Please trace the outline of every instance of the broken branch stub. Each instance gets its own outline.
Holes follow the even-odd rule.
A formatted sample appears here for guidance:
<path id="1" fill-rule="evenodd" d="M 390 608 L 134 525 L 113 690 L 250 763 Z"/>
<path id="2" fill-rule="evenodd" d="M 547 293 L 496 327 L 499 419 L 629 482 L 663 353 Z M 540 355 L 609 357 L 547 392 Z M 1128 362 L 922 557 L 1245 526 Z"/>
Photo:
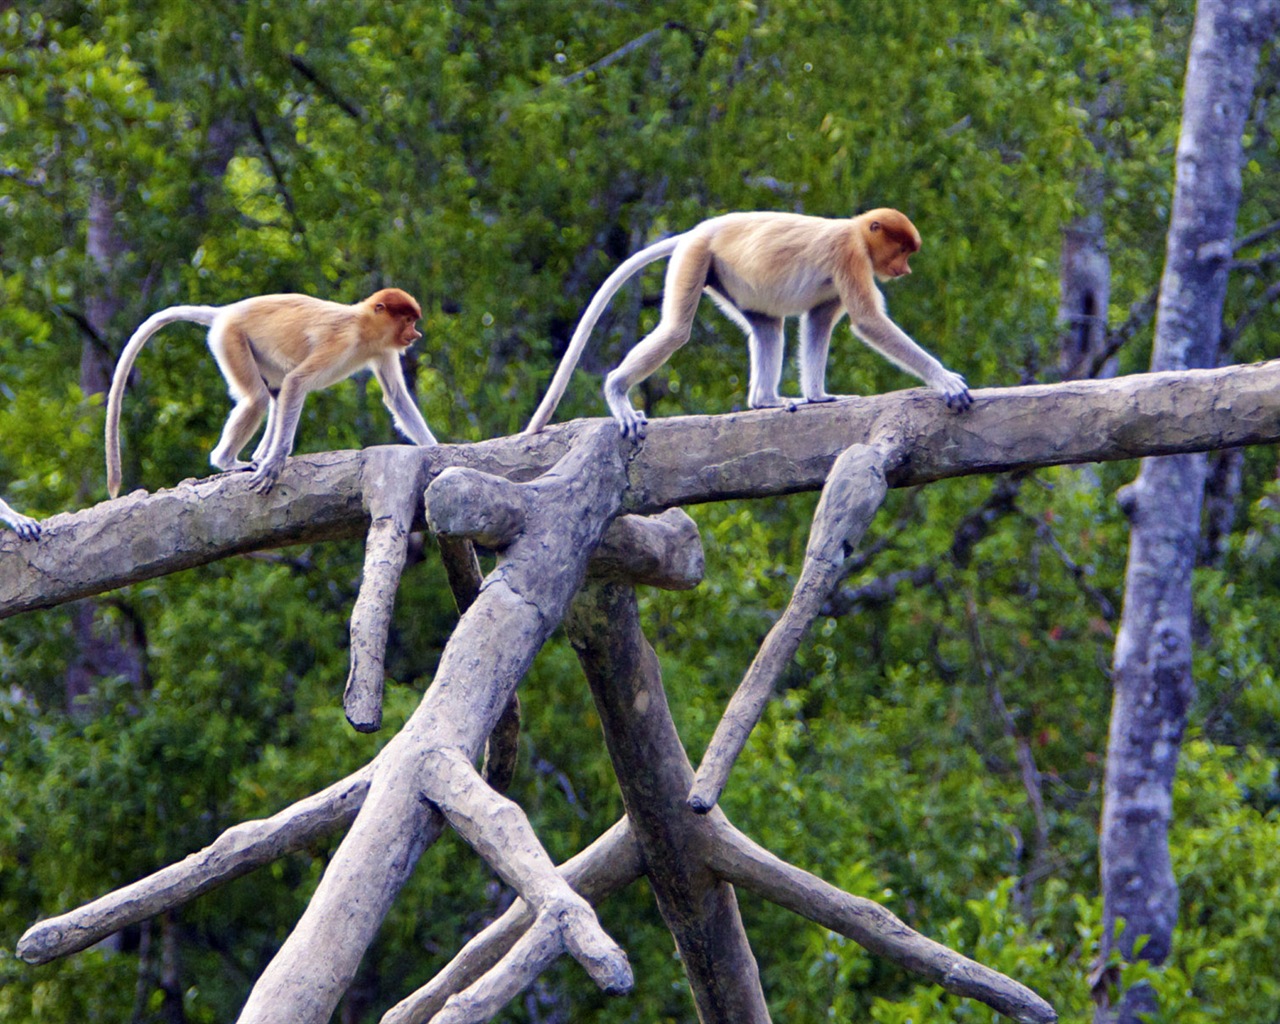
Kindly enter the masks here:
<path id="1" fill-rule="evenodd" d="M 386 643 L 396 594 L 406 559 L 409 538 L 424 474 L 424 463 L 410 448 L 389 447 L 378 450 L 366 463 L 361 483 L 371 522 L 367 537 L 361 584 L 350 622 L 350 668 L 343 699 L 346 718 L 358 732 L 375 732 L 381 727 Z"/>
<path id="2" fill-rule="evenodd" d="M 668 590 L 687 590 L 697 586 L 702 580 L 705 569 L 705 559 L 697 527 L 691 517 L 681 509 L 674 508 L 656 516 L 621 516 L 611 524 L 588 566 L 588 575 L 594 578 L 655 587 Z"/>
<path id="3" fill-rule="evenodd" d="M 717 802 L 735 762 L 765 708 L 779 676 L 791 662 L 806 631 L 840 581 L 845 560 L 860 540 L 887 493 L 886 468 L 900 459 L 900 449 L 890 441 L 882 445 L 853 445 L 836 460 L 824 487 L 815 515 L 801 573 L 787 608 L 769 632 L 715 730 L 689 794 L 689 805 L 700 814 L 709 811 Z"/>
<path id="4" fill-rule="evenodd" d="M 452 467 L 439 474 L 428 490 L 426 509 L 428 525 L 437 536 L 448 538 L 464 537 L 490 549 L 499 550 L 506 548 L 523 531 L 528 512 L 529 491 L 527 487 L 482 471 L 460 467 Z"/>

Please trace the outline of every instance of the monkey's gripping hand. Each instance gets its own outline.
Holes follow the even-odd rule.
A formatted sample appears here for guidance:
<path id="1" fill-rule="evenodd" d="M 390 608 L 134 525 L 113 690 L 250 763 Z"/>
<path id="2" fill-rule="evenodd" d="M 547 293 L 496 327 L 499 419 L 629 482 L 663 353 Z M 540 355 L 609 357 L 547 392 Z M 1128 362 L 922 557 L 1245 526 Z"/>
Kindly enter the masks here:
<path id="1" fill-rule="evenodd" d="M 973 401 L 964 378 L 960 375 L 941 367 L 938 373 L 933 374 L 927 383 L 942 394 L 948 408 L 961 413 L 971 407 Z"/>
<path id="2" fill-rule="evenodd" d="M 37 540 L 41 533 L 41 526 L 37 521 L 27 516 L 11 510 L 0 501 L 0 520 L 11 526 L 21 539 L 30 541 Z"/>
<path id="3" fill-rule="evenodd" d="M 636 410 L 629 405 L 622 413 L 614 415 L 619 424 L 620 432 L 623 437 L 637 441 L 645 439 L 648 419 L 644 413 Z"/>

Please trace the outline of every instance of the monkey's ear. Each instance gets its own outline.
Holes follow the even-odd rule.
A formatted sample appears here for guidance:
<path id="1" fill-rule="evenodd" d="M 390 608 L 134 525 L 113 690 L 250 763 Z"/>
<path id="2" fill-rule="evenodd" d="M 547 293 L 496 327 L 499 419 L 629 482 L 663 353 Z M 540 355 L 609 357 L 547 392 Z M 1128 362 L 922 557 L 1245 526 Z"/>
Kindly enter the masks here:
<path id="1" fill-rule="evenodd" d="M 375 304 L 374 308 L 375 312 L 381 312 L 386 308 L 384 303 L 380 302 Z"/>
<path id="2" fill-rule="evenodd" d="M 879 231 L 881 229 L 881 225 L 879 221 L 873 221 L 869 226 L 869 230 L 873 232 Z"/>

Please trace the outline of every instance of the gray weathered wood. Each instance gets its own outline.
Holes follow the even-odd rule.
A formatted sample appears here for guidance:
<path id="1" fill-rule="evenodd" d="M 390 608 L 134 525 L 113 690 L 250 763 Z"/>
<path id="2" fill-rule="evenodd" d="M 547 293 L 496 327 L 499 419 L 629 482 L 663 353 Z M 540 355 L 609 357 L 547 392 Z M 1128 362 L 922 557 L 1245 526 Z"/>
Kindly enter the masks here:
<path id="1" fill-rule="evenodd" d="M 735 497 L 760 497 L 820 489 L 840 452 L 892 428 L 913 458 L 889 475 L 891 488 L 948 477 L 1064 463 L 1113 460 L 1280 441 L 1280 360 L 1250 366 L 974 391 L 975 406 L 961 416 L 948 413 L 933 393 L 919 389 L 786 409 L 652 420 L 646 441 L 629 455 L 624 511 L 645 514 L 676 506 Z M 292 458 L 271 495 L 250 493 L 246 474 L 223 474 L 148 495 L 142 492 L 42 521 L 43 535 L 36 545 L 0 532 L 0 617 L 50 606 L 248 551 L 299 542 L 361 536 L 368 526 L 361 479 L 378 448 Z M 580 436 L 608 421 L 586 420 L 553 427 L 539 435 L 412 449 L 431 478 L 449 466 L 465 466 L 516 480 L 529 480 L 550 467 Z"/>
<path id="2" fill-rule="evenodd" d="M 442 1009 L 448 999 L 468 989 L 498 965 L 533 921 L 534 913 L 527 903 L 517 899 L 505 913 L 471 940 L 447 966 L 426 985 L 396 1005 L 383 1016 L 381 1024 L 424 1024 Z M 577 892 L 594 905 L 633 882 L 642 875 L 641 857 L 628 823 L 624 817 L 592 844 L 558 868 L 564 878 Z"/>
<path id="3" fill-rule="evenodd" d="M 711 865 L 722 878 L 857 942 L 869 951 L 878 954 L 958 995 L 977 999 L 1008 1017 L 1029 1024 L 1050 1024 L 1058 1019 L 1056 1012 L 1048 1003 L 1026 987 L 915 932 L 883 906 L 845 892 L 767 852 L 731 826 L 716 809 L 705 819 L 714 826 L 719 841 L 710 846 Z"/>
<path id="4" fill-rule="evenodd" d="M 366 542 L 364 566 L 360 588 L 350 620 L 350 665 L 343 701 L 347 719 L 358 732 L 374 732 L 381 727 L 386 642 L 397 590 L 406 559 L 410 529 L 425 480 L 423 463 L 410 448 L 384 447 L 365 460 L 366 506 L 371 521 Z"/>
<path id="5" fill-rule="evenodd" d="M 1132 524 L 1124 600 L 1115 646 L 1112 677 L 1114 694 L 1108 740 L 1100 846 L 1103 916 L 1099 965 L 1107 963 L 1114 941 L 1125 958 L 1162 964 L 1172 949 L 1180 895 L 1167 840 L 1173 812 L 1173 788 L 1188 711 L 1193 701 L 1192 574 L 1199 543 L 1206 462 L 1201 453 L 1143 461 L 1137 480 L 1119 495 Z M 1241 185 L 1243 142 L 1261 47 L 1270 44 L 1280 18 L 1279 0 L 1198 0 L 1188 59 L 1174 193 L 1152 350 L 1152 369 L 1174 371 L 1216 365 Z M 1140 1024 L 1159 1010 L 1152 986 L 1133 984 L 1113 1007 L 1105 970 L 1094 989 L 1097 1024 Z M 1117 940 L 1114 936 L 1118 921 L 1126 922 Z"/>
<path id="6" fill-rule="evenodd" d="M 741 921 L 734 891 L 710 870 L 705 845 L 706 834 L 685 802 L 694 775 L 668 709 L 655 653 L 642 635 L 634 589 L 626 584 L 589 582 L 578 596 L 564 625 L 590 683 L 626 811 L 647 865 L 647 876 L 664 920 L 675 940 L 702 1024 L 767 1024 L 770 1020 L 756 964 Z"/>
<path id="7" fill-rule="evenodd" d="M 227 830 L 208 847 L 131 884 L 65 914 L 36 923 L 20 938 L 16 951 L 22 959 L 35 965 L 82 950 L 123 928 L 183 904 L 212 889 L 349 826 L 362 805 L 377 759 L 356 773 L 266 819 L 243 822 Z"/>
<path id="8" fill-rule="evenodd" d="M 529 492 L 523 488 L 507 486 L 508 481 L 489 473 L 462 467 L 451 467 L 443 471 L 438 478 L 443 486 L 436 489 L 436 497 L 428 512 L 428 526 L 438 536 L 447 538 L 464 536 L 486 548 L 501 549 L 510 544 L 523 530 L 528 511 L 526 504 Z"/>

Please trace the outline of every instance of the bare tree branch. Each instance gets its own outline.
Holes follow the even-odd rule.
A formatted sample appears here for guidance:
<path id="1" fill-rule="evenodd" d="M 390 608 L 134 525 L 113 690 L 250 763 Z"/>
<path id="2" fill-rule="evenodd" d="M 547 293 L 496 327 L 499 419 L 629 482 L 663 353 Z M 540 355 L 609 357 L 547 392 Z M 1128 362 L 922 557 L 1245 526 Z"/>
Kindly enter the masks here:
<path id="1" fill-rule="evenodd" d="M 975 406 L 960 417 L 945 411 L 934 393 L 918 389 L 783 410 L 763 410 L 715 416 L 671 417 L 653 422 L 647 440 L 630 455 L 624 510 L 637 513 L 735 497 L 759 497 L 820 489 L 839 453 L 892 425 L 912 449 L 912 458 L 887 477 L 892 488 L 950 477 L 1068 463 L 1105 461 L 1280 441 L 1280 360 L 1261 364 L 974 391 Z M 249 491 L 245 474 L 221 474 L 148 496 L 141 491 L 89 509 L 44 519 L 42 541 L 29 550 L 0 533 L 0 618 L 60 603 L 249 551 L 301 542 L 361 536 L 369 524 L 360 480 L 375 449 L 292 457 L 273 492 L 264 498 Z M 523 480 L 547 469 L 600 420 L 583 420 L 552 427 L 540 435 L 413 449 L 431 478 L 452 464 Z"/>
<path id="2" fill-rule="evenodd" d="M 691 808 L 704 814 L 716 804 L 736 760 L 772 694 L 778 678 L 793 658 L 803 637 L 841 579 L 845 560 L 856 548 L 887 493 L 886 473 L 904 459 L 906 452 L 896 444 L 897 439 L 884 438 L 879 444 L 852 446 L 836 460 L 815 513 L 803 566 L 787 608 L 770 630 L 721 719 L 701 763 L 688 797 Z"/>
<path id="3" fill-rule="evenodd" d="M 1058 1020 L 1052 1007 L 1028 988 L 913 931 L 892 913 L 875 902 L 848 894 L 764 850 L 726 822 L 711 815 L 707 820 L 716 822 L 717 843 L 710 849 L 710 865 L 722 878 L 861 944 L 864 948 L 925 977 L 954 994 L 974 998 L 1017 1021 L 1044 1024 Z"/>
<path id="4" fill-rule="evenodd" d="M 36 923 L 21 937 L 16 950 L 21 959 L 37 965 L 86 948 L 125 927 L 181 905 L 210 890 L 347 827 L 361 807 L 377 762 L 377 757 L 360 771 L 264 820 L 243 822 L 225 831 L 213 844 L 181 861 L 66 914 Z"/>
<path id="5" fill-rule="evenodd" d="M 389 446 L 367 461 L 368 472 L 364 478 L 366 502 L 371 519 L 360 590 L 350 620 L 350 668 L 343 700 L 346 718 L 358 732 L 374 732 L 381 727 L 386 642 L 397 589 L 406 560 L 409 533 L 425 482 L 422 461 L 414 456 L 412 449 Z"/>

